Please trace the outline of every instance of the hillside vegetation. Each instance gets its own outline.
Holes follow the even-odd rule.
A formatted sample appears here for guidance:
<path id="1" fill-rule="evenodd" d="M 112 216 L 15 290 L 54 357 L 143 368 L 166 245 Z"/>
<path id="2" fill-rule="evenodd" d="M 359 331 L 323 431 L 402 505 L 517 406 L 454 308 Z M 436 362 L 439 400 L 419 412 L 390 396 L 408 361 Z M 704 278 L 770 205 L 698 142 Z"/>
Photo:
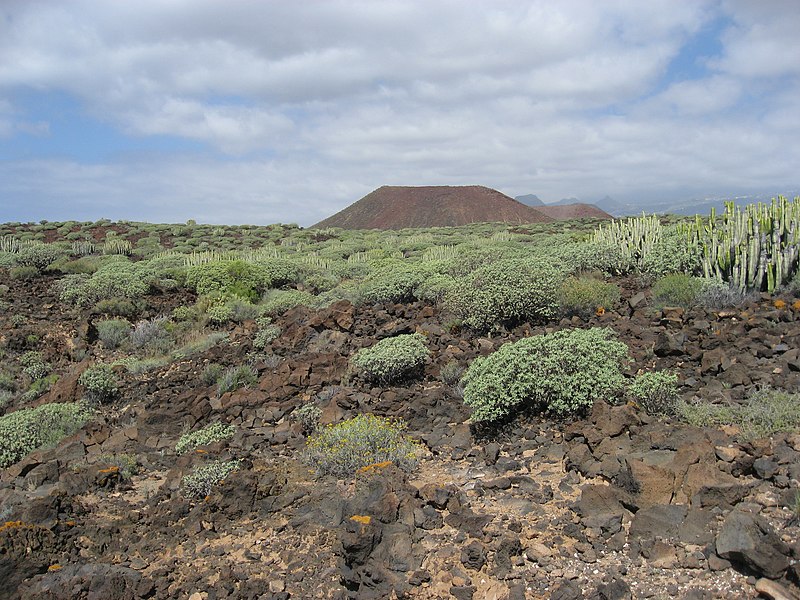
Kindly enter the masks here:
<path id="1" fill-rule="evenodd" d="M 120 597 L 137 598 L 189 597 L 195 590 L 218 598 L 551 597 L 651 597 L 660 589 L 730 594 L 753 575 L 789 590 L 797 574 L 800 460 L 800 279 L 797 275 L 800 197 L 690 219 L 646 215 L 637 218 L 383 230 L 120 222 L 6 223 L 0 229 L 0 523 L 0 586 L 20 598 Z M 731 531 L 753 534 L 745 543 Z"/>

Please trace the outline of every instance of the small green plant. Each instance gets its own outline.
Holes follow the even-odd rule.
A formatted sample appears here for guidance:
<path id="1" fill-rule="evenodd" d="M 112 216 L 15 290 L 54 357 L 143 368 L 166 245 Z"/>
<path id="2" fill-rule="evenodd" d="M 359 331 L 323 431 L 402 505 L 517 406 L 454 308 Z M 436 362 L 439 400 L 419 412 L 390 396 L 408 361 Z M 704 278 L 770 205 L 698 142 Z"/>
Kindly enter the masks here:
<path id="1" fill-rule="evenodd" d="M 47 376 L 51 369 L 50 365 L 44 361 L 41 353 L 36 351 L 29 351 L 20 356 L 19 361 L 23 368 L 23 373 L 29 377 L 33 381 L 41 379 Z"/>
<path id="2" fill-rule="evenodd" d="M 222 396 L 224 393 L 233 391 L 240 388 L 254 386 L 258 380 L 258 375 L 255 369 L 251 365 L 232 366 L 224 372 L 218 380 L 218 396 Z"/>
<path id="3" fill-rule="evenodd" d="M 315 432 L 319 427 L 322 411 L 320 407 L 313 403 L 308 403 L 295 409 L 292 414 L 292 418 L 301 424 L 305 432 Z"/>
<path id="4" fill-rule="evenodd" d="M 78 431 L 88 420 L 92 414 L 85 403 L 56 403 L 42 405 L 35 408 L 21 409 L 0 417 L 0 438 L 3 442 L 0 446 L 0 468 L 5 468 L 20 460 L 35 449 L 55 445 L 62 439 Z"/>
<path id="5" fill-rule="evenodd" d="M 371 347 L 361 349 L 351 358 L 350 362 L 353 368 L 366 379 L 383 384 L 397 382 L 409 377 L 418 372 L 424 365 L 430 354 L 424 335 L 416 334 L 404 334 L 382 340 Z"/>
<path id="6" fill-rule="evenodd" d="M 404 433 L 406 428 L 403 422 L 383 418 L 370 414 L 358 416 L 338 424 L 327 426 L 308 439 L 305 456 L 306 461 L 320 476 L 329 474 L 339 477 L 353 476 L 360 468 L 389 461 L 408 472 L 417 467 L 420 445 Z"/>
<path id="7" fill-rule="evenodd" d="M 678 404 L 677 374 L 662 371 L 660 372 L 648 372 L 637 375 L 633 381 L 628 385 L 627 392 L 630 398 L 640 406 L 646 413 L 656 416 L 671 416 L 677 414 Z"/>
<path id="8" fill-rule="evenodd" d="M 30 281 L 37 277 L 41 272 L 36 267 L 30 266 L 19 266 L 17 267 L 12 267 L 9 271 L 9 276 L 12 280 L 25 281 Z"/>
<path id="9" fill-rule="evenodd" d="M 693 403 L 679 402 L 677 409 L 679 416 L 689 424 L 700 427 L 731 425 L 739 427 L 743 438 L 749 440 L 767 437 L 783 431 L 792 431 L 800 427 L 800 394 L 767 388 L 753 393 L 743 404 L 719 405 L 702 402 Z"/>
<path id="10" fill-rule="evenodd" d="M 131 323 L 125 319 L 106 319 L 97 322 L 95 326 L 97 330 L 98 338 L 106 349 L 113 350 L 118 348 L 129 339 L 131 331 Z"/>
<path id="11" fill-rule="evenodd" d="M 704 288 L 704 280 L 700 278 L 684 274 L 671 274 L 658 279 L 653 286 L 652 290 L 654 302 L 657 307 L 661 308 L 665 306 L 677 306 L 687 308 L 691 307 L 697 304 L 700 295 Z"/>
<path id="12" fill-rule="evenodd" d="M 150 320 L 145 320 L 137 322 L 129 336 L 131 347 L 140 352 L 146 356 L 155 356 L 168 353 L 175 345 L 168 327 L 169 323 L 168 317 L 160 317 Z"/>
<path id="13" fill-rule="evenodd" d="M 559 304 L 562 313 L 568 316 L 576 315 L 588 319 L 601 309 L 605 310 L 612 308 L 620 301 L 620 290 L 616 285 L 599 280 L 593 277 L 585 276 L 569 277 L 562 283 L 559 296 Z"/>
<path id="14" fill-rule="evenodd" d="M 235 434 L 236 428 L 232 425 L 225 424 L 220 422 L 215 422 L 201 429 L 182 435 L 175 447 L 176 454 L 184 454 L 193 450 L 201 446 L 231 438 Z"/>
<path id="15" fill-rule="evenodd" d="M 182 479 L 182 486 L 183 492 L 188 498 L 197 499 L 201 499 L 207 497 L 211 492 L 214 486 L 222 482 L 232 473 L 238 470 L 241 461 L 237 460 L 230 460 L 228 461 L 215 461 L 194 468 L 191 473 L 185 475 Z"/>
<path id="16" fill-rule="evenodd" d="M 86 394 L 86 399 L 93 402 L 106 402 L 114 398 L 118 392 L 118 382 L 111 365 L 99 364 L 87 368 L 80 376 L 78 382 L 85 388 Z"/>
<path id="17" fill-rule="evenodd" d="M 463 375 L 465 369 L 458 361 L 452 360 L 445 364 L 440 371 L 440 377 L 443 383 L 449 386 L 453 386 L 457 384 Z"/>
<path id="18" fill-rule="evenodd" d="M 201 374 L 201 381 L 206 385 L 215 385 L 220 378 L 225 370 L 224 366 L 218 363 L 209 363 L 204 369 Z"/>
<path id="19" fill-rule="evenodd" d="M 622 388 L 625 382 L 620 368 L 628 359 L 628 347 L 615 339 L 612 330 L 603 328 L 586 329 L 563 330 L 548 334 L 534 336 L 505 344 L 489 356 L 476 358 L 466 372 L 461 382 L 464 386 L 464 402 L 472 408 L 472 420 L 477 421 L 491 421 L 503 418 L 526 406 L 560 415 L 574 414 L 589 409 L 595 400 L 614 397 Z"/>
<path id="20" fill-rule="evenodd" d="M 551 260 L 538 260 L 534 258 L 512 258 L 500 260 L 479 267 L 467 275 L 457 278 L 444 300 L 446 306 L 466 325 L 477 330 L 488 330 L 529 320 L 544 319 L 554 316 L 557 310 L 558 291 L 563 275 L 562 270 L 553 265 Z"/>
<path id="21" fill-rule="evenodd" d="M 132 476 L 138 474 L 139 470 L 139 465 L 138 460 L 135 455 L 123 453 L 103 454 L 99 456 L 97 462 L 112 467 L 116 467 L 120 476 L 123 480 L 130 480 Z"/>

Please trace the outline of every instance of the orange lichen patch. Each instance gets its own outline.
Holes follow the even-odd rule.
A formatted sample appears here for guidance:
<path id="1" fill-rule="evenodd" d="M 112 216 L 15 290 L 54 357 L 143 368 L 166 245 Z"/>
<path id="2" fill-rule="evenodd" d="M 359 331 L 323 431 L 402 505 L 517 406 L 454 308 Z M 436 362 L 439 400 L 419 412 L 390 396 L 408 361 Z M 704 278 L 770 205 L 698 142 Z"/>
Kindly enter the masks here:
<path id="1" fill-rule="evenodd" d="M 67 526 L 72 527 L 76 526 L 76 521 L 74 520 L 68 520 L 63 523 Z"/>
<path id="2" fill-rule="evenodd" d="M 112 466 L 107 468 L 101 469 L 97 472 L 102 474 L 115 473 L 119 471 L 119 467 L 117 466 Z"/>
<path id="3" fill-rule="evenodd" d="M 350 517 L 350 520 L 359 523 L 363 525 L 369 525 L 371 522 L 371 517 L 367 515 L 354 515 Z"/>
<path id="4" fill-rule="evenodd" d="M 376 472 L 386 468 L 393 464 L 391 460 L 387 460 L 381 462 L 375 463 L 359 468 L 357 472 L 359 474 L 367 474 L 372 472 Z"/>
<path id="5" fill-rule="evenodd" d="M 60 570 L 63 567 L 59 564 L 53 564 L 48 567 L 48 571 L 51 572 Z"/>
<path id="6" fill-rule="evenodd" d="M 606 312 L 604 307 L 600 306 L 596 309 L 595 313 L 597 317 L 604 315 L 605 313 Z"/>
<path id="7" fill-rule="evenodd" d="M 792 304 L 792 309 L 796 311 L 800 311 L 800 300 L 795 300 Z"/>
<path id="8" fill-rule="evenodd" d="M 196 448 L 195 453 L 200 454 L 207 454 L 209 453 L 205 450 L 201 449 L 197 449 Z"/>
<path id="9" fill-rule="evenodd" d="M 782 309 L 786 308 L 787 305 L 785 301 L 781 299 L 780 299 L 773 301 L 773 306 L 777 309 Z"/>
<path id="10" fill-rule="evenodd" d="M 1 525 L 0 526 L 0 532 L 6 530 L 22 528 L 32 528 L 37 527 L 33 524 L 20 521 L 8 521 Z"/>

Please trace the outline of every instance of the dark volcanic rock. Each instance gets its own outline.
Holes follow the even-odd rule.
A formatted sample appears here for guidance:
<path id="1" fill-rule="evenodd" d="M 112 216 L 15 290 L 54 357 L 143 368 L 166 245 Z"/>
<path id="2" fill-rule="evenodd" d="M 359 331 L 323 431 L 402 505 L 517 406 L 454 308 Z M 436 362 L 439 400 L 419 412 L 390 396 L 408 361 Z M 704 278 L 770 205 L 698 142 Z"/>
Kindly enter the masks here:
<path id="1" fill-rule="evenodd" d="M 81 565 L 69 565 L 36 577 L 21 586 L 20 595 L 21 600 L 71 600 L 75 598 L 84 598 L 88 600 L 135 600 L 151 597 L 154 589 L 153 583 L 135 570 L 115 565 L 97 563 Z"/>
<path id="2" fill-rule="evenodd" d="M 733 511 L 726 518 L 716 540 L 716 553 L 721 557 L 743 565 L 755 572 L 771 579 L 779 579 L 789 566 L 789 548 L 780 538 L 764 518 L 740 511 Z"/>

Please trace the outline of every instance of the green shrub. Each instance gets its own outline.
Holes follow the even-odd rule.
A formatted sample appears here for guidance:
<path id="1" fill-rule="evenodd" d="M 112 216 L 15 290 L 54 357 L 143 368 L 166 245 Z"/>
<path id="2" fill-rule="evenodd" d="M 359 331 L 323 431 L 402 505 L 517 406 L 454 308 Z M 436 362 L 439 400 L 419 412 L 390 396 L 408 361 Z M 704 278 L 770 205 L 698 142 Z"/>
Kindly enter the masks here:
<path id="1" fill-rule="evenodd" d="M 139 321 L 130 333 L 130 343 L 133 348 L 147 356 L 154 356 L 167 353 L 174 347 L 174 341 L 168 327 L 169 322 L 168 317 L 159 317 L 154 319 Z"/>
<path id="2" fill-rule="evenodd" d="M 322 415 L 322 411 L 320 407 L 313 403 L 309 403 L 295 409 L 292 413 L 292 418 L 301 424 L 305 432 L 315 432 L 319 427 L 320 420 Z"/>
<path id="3" fill-rule="evenodd" d="M 119 347 L 129 339 L 131 331 L 131 323 L 125 319 L 107 319 L 99 321 L 95 324 L 99 339 L 106 349 L 113 350 Z"/>
<path id="4" fill-rule="evenodd" d="M 308 439 L 305 457 L 307 462 L 320 476 L 330 474 L 339 477 L 352 476 L 360 468 L 388 461 L 407 471 L 414 469 L 418 462 L 420 446 L 404 433 L 406 427 L 404 423 L 368 414 L 360 415 L 336 425 L 329 425 Z"/>
<path id="5" fill-rule="evenodd" d="M 351 364 L 365 379 L 383 384 L 398 382 L 419 372 L 430 355 L 424 335 L 416 333 L 400 335 L 382 340 L 371 347 L 359 350 L 350 360 Z"/>
<path id="6" fill-rule="evenodd" d="M 604 282 L 592 277 L 584 276 L 569 277 L 562 283 L 559 296 L 559 303 L 562 313 L 569 316 L 576 315 L 586 319 L 594 315 L 599 308 L 607 309 L 612 308 L 620 301 L 620 291 L 618 287 L 611 283 Z"/>
<path id="7" fill-rule="evenodd" d="M 701 251 L 698 244 L 689 238 L 686 228 L 679 225 L 675 225 L 664 229 L 660 239 L 655 242 L 650 250 L 641 259 L 641 271 L 653 277 L 661 277 L 673 273 L 693 274 L 699 271 L 701 267 Z"/>
<path id="8" fill-rule="evenodd" d="M 23 373 L 27 375 L 33 382 L 47 376 L 51 369 L 50 365 L 44 361 L 41 353 L 36 351 L 29 351 L 20 356 L 19 361 L 23 368 Z"/>
<path id="9" fill-rule="evenodd" d="M 254 337 L 253 342 L 253 346 L 258 349 L 263 349 L 266 347 L 279 337 L 282 329 L 276 325 L 269 324 L 259 328 Z"/>
<path id="10" fill-rule="evenodd" d="M 214 486 L 225 480 L 228 476 L 239 468 L 240 460 L 230 460 L 228 461 L 215 461 L 194 468 L 192 472 L 184 476 L 182 480 L 182 488 L 185 495 L 189 498 L 193 498 L 198 499 L 207 497 L 211 492 Z"/>
<path id="11" fill-rule="evenodd" d="M 677 306 L 687 308 L 697 305 L 698 299 L 704 288 L 704 280 L 690 275 L 676 273 L 665 276 L 657 280 L 653 286 L 652 290 L 654 302 L 657 307 L 661 308 L 665 306 Z"/>
<path id="12" fill-rule="evenodd" d="M 218 396 L 222 396 L 225 393 L 244 387 L 250 387 L 256 384 L 258 380 L 258 374 L 252 366 L 248 365 L 237 366 L 231 367 L 224 372 L 218 380 Z"/>
<path id="13" fill-rule="evenodd" d="M 678 403 L 678 413 L 682 419 L 692 425 L 701 426 L 735 425 L 740 428 L 743 438 L 749 440 L 768 437 L 780 432 L 794 431 L 800 427 L 800 394 L 767 388 L 753 393 L 743 404 L 716 405 L 705 402 L 690 404 L 683 402 Z"/>
<path id="14" fill-rule="evenodd" d="M 5 468 L 22 459 L 35 449 L 55 445 L 62 439 L 78 431 L 91 416 L 91 412 L 84 403 L 57 403 L 42 405 L 36 408 L 22 409 L 0 417 L 0 438 L 3 442 L 0 446 L 0 468 Z"/>
<path id="15" fill-rule="evenodd" d="M 216 363 L 209 363 L 204 369 L 201 374 L 201 380 L 206 385 L 212 385 L 217 383 L 225 370 L 223 365 Z"/>
<path id="16" fill-rule="evenodd" d="M 562 270 L 547 261 L 532 259 L 504 259 L 478 268 L 466 276 L 458 278 L 445 298 L 445 305 L 464 321 L 465 325 L 478 330 L 486 330 L 505 325 L 512 325 L 522 321 L 552 317 L 556 314 L 558 293 L 563 276 Z"/>
<path id="17" fill-rule="evenodd" d="M 748 293 L 731 284 L 715 279 L 705 279 L 703 287 L 697 298 L 697 303 L 709 309 L 719 309 L 732 307 L 741 305 L 748 299 Z"/>
<path id="18" fill-rule="evenodd" d="M 677 374 L 662 371 L 660 372 L 648 372 L 637 375 L 627 388 L 628 396 L 638 404 L 646 413 L 656 416 L 671 416 L 677 414 L 678 399 Z"/>
<path id="19" fill-rule="evenodd" d="M 185 434 L 180 438 L 175 447 L 176 454 L 184 454 L 204 445 L 231 438 L 237 429 L 233 426 L 219 422 L 215 422 L 199 430 Z"/>
<path id="20" fill-rule="evenodd" d="M 75 304 L 79 306 L 87 306 L 105 299 L 120 298 L 132 299 L 140 297 L 149 293 L 152 276 L 144 263 L 131 263 L 124 259 L 119 258 L 105 263 L 90 277 L 84 274 L 64 276 L 58 285 L 62 301 Z"/>
<path id="21" fill-rule="evenodd" d="M 9 276 L 12 280 L 29 281 L 37 277 L 40 272 L 36 267 L 30 266 L 20 266 L 16 267 L 12 267 L 9 271 Z"/>
<path id="22" fill-rule="evenodd" d="M 139 300 L 133 300 L 121 298 L 114 298 L 98 301 L 94 307 L 94 311 L 98 313 L 113 316 L 123 317 L 129 320 L 134 318 L 144 310 L 145 306 L 143 301 Z"/>
<path id="23" fill-rule="evenodd" d="M 371 273 L 362 282 L 359 290 L 362 301 L 370 303 L 399 303 L 410 302 L 414 300 L 414 289 L 424 280 L 424 274 L 417 264 L 407 262 L 403 260 L 390 259 L 381 261 Z"/>
<path id="24" fill-rule="evenodd" d="M 441 368 L 440 375 L 442 382 L 449 386 L 453 386 L 457 384 L 461 378 L 465 370 L 458 361 L 453 360 L 448 362 Z"/>
<path id="25" fill-rule="evenodd" d="M 22 394 L 21 399 L 25 402 L 30 402 L 38 398 L 50 389 L 50 387 L 58 381 L 58 376 L 55 374 L 51 374 L 47 376 L 39 378 L 33 381 L 28 389 Z"/>
<path id="26" fill-rule="evenodd" d="M 283 314 L 289 310 L 298 306 L 314 306 L 316 303 L 316 297 L 307 292 L 292 289 L 290 290 L 271 290 L 265 295 L 264 300 L 260 307 L 263 314 L 272 317 L 277 317 Z"/>
<path id="27" fill-rule="evenodd" d="M 81 375 L 78 381 L 86 389 L 86 398 L 91 401 L 102 402 L 110 400 L 116 396 L 118 392 L 118 382 L 111 366 L 101 364 L 88 367 Z"/>
<path id="28" fill-rule="evenodd" d="M 470 366 L 462 379 L 465 403 L 472 408 L 472 419 L 476 421 L 491 421 L 506 417 L 516 410 L 528 406 L 560 415 L 572 414 L 586 410 L 597 400 L 614 396 L 622 389 L 624 382 L 621 368 L 627 359 L 627 345 L 613 339 L 614 335 L 610 329 L 594 328 L 586 330 L 566 330 L 522 339 L 516 342 L 505 344 L 489 356 L 476 358 Z"/>
<path id="29" fill-rule="evenodd" d="M 97 462 L 112 467 L 116 467 L 120 476 L 123 480 L 130 480 L 132 476 L 138 474 L 139 470 L 139 464 L 135 455 L 123 453 L 103 454 L 98 457 Z"/>
<path id="30" fill-rule="evenodd" d="M 46 267 L 58 259 L 64 257 L 68 254 L 66 250 L 54 244 L 32 244 L 22 248 L 16 256 L 15 262 L 18 266 L 35 268 L 38 272 L 43 271 Z"/>

